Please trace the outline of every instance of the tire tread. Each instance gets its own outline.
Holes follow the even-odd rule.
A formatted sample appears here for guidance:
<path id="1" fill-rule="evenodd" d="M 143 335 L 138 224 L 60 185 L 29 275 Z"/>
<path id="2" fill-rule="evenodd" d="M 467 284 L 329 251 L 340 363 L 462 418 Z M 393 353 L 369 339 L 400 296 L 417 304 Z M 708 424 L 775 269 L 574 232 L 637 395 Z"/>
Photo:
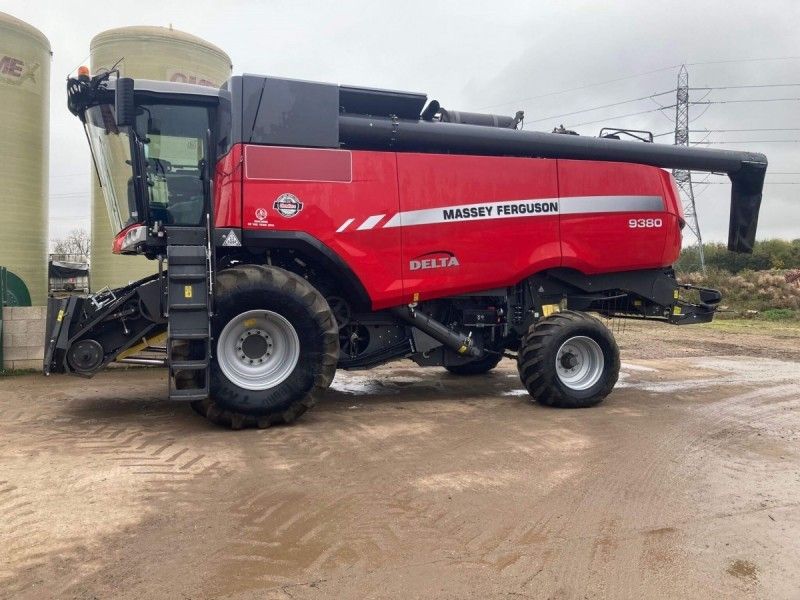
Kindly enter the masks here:
<path id="1" fill-rule="evenodd" d="M 278 424 L 288 424 L 298 418 L 316 403 L 319 395 L 328 387 L 334 378 L 339 356 L 338 331 L 333 316 L 323 296 L 304 279 L 295 274 L 276 267 L 256 265 L 239 265 L 222 271 L 217 276 L 217 294 L 231 295 L 255 286 L 275 288 L 276 292 L 296 296 L 309 310 L 309 316 L 314 320 L 322 338 L 322 350 L 320 359 L 321 371 L 315 375 L 312 389 L 305 395 L 293 401 L 289 407 L 273 413 L 255 415 L 232 410 L 218 404 L 213 398 L 192 402 L 193 409 L 215 424 L 236 429 L 255 427 L 263 429 Z"/>
<path id="2" fill-rule="evenodd" d="M 536 402 L 548 406 L 564 408 L 584 408 L 599 404 L 612 390 L 618 378 L 620 365 L 619 350 L 617 345 L 607 328 L 597 319 L 585 313 L 566 310 L 552 315 L 533 324 L 522 338 L 517 360 L 518 371 L 522 383 Z M 582 330 L 582 334 L 591 333 L 606 340 L 611 354 L 605 358 L 611 363 L 607 366 L 608 374 L 598 392 L 589 397 L 579 398 L 568 394 L 557 380 L 555 369 L 546 358 L 551 355 L 554 346 L 569 329 Z"/>

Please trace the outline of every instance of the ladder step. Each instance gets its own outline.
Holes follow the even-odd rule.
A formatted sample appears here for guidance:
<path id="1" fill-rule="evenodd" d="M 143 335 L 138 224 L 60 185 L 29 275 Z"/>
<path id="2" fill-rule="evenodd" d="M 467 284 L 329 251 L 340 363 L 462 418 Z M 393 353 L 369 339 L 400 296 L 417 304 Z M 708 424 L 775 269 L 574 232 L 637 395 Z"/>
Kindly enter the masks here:
<path id="1" fill-rule="evenodd" d="M 207 310 L 209 306 L 205 303 L 180 303 L 172 304 L 169 305 L 169 309 L 174 310 Z"/>
<path id="2" fill-rule="evenodd" d="M 202 273 L 192 274 L 184 274 L 168 273 L 168 277 L 170 281 L 204 281 L 206 278 L 206 274 L 204 270 Z"/>
<path id="3" fill-rule="evenodd" d="M 188 402 L 192 401 L 203 400 L 208 397 L 208 391 L 200 389 L 189 389 L 179 390 L 174 389 L 170 390 L 169 399 L 172 401 L 184 401 Z"/>
<path id="4" fill-rule="evenodd" d="M 210 338 L 208 331 L 198 331 L 194 332 L 188 331 L 190 332 L 170 332 L 170 338 L 176 340 L 202 340 Z"/>
<path id="5" fill-rule="evenodd" d="M 169 365 L 171 369 L 176 370 L 195 370 L 206 369 L 209 364 L 209 360 L 181 360 L 179 361 L 174 361 Z"/>

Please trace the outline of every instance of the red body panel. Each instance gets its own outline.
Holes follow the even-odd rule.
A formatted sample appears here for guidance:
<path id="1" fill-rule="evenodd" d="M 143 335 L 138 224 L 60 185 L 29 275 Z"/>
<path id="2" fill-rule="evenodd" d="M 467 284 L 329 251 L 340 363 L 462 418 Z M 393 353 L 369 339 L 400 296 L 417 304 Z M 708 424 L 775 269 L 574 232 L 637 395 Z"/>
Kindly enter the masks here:
<path id="1" fill-rule="evenodd" d="M 241 145 L 235 145 L 231 151 L 218 161 L 214 177 L 214 215 L 215 227 L 242 227 L 242 195 L 241 191 L 243 158 Z"/>
<path id="2" fill-rule="evenodd" d="M 403 227 L 402 249 L 404 286 L 409 294 L 419 293 L 421 300 L 507 286 L 541 270 L 561 266 L 558 213 L 535 217 L 464 220 Z M 556 161 L 506 157 L 491 157 L 397 153 L 401 210 L 405 213 L 423 209 L 484 203 L 493 201 L 558 198 Z M 410 270 L 411 261 L 432 252 L 449 251 L 456 256 L 459 266 Z"/>
<path id="3" fill-rule="evenodd" d="M 666 206 L 657 211 L 591 212 L 561 215 L 561 244 L 563 260 L 562 265 L 589 274 L 661 267 L 664 250 L 666 226 L 665 220 Z M 660 168 L 623 163 L 559 160 L 557 165 L 560 197 L 613 196 L 665 196 Z M 630 219 L 644 219 L 645 227 L 630 227 Z M 662 222 L 660 227 L 647 227 L 649 222 L 657 223 Z"/>
<path id="4" fill-rule="evenodd" d="M 308 233 L 324 244 L 341 258 L 362 282 L 376 308 L 400 304 L 404 300 L 401 275 L 400 229 L 375 227 L 344 235 L 336 231 L 348 218 L 361 217 L 361 221 L 372 215 L 391 215 L 399 211 L 396 158 L 394 153 L 304 149 L 308 162 L 321 161 L 330 162 L 331 153 L 349 156 L 352 162 L 352 181 L 312 181 L 250 177 L 251 173 L 264 173 L 266 169 L 252 168 L 251 163 L 281 160 L 275 153 L 264 153 L 256 146 L 245 147 L 245 167 L 243 171 L 241 227 L 246 230 L 277 231 L 300 231 Z M 294 217 L 283 217 L 274 207 L 275 200 L 283 194 L 292 194 L 300 200 L 302 208 Z M 289 162 L 295 162 L 298 149 L 289 149 L 286 155 Z M 319 167 L 311 166 L 309 172 L 319 174 Z M 260 210 L 266 211 L 266 218 L 259 219 Z M 279 166 L 271 165 L 273 171 L 280 170 Z"/>
<path id="5" fill-rule="evenodd" d="M 241 227 L 246 231 L 300 231 L 313 236 L 341 258 L 362 282 L 376 309 L 406 303 L 514 285 L 527 276 L 552 267 L 568 267 L 589 274 L 671 266 L 680 251 L 682 217 L 674 182 L 668 173 L 656 167 L 611 162 L 265 147 L 237 146 L 219 162 L 215 179 L 216 226 Z M 298 211 L 281 210 L 280 196 Z"/>

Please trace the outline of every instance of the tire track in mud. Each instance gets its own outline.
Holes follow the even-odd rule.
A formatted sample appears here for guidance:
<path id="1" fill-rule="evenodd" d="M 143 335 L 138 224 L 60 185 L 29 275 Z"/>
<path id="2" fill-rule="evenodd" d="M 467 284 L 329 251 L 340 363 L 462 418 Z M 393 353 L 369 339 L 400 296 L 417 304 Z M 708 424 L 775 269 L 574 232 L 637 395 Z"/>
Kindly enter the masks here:
<path id="1" fill-rule="evenodd" d="M 0 451 L 10 459 L 43 461 L 50 455 L 55 463 L 69 464 L 68 456 L 80 456 L 83 468 L 70 468 L 68 481 L 62 483 L 64 491 L 74 497 L 93 498 L 99 479 L 117 480 L 137 490 L 138 497 L 131 501 L 146 507 L 161 499 L 168 500 L 173 507 L 192 507 L 197 501 L 193 484 L 199 478 L 211 482 L 228 476 L 233 470 L 213 449 L 200 447 L 192 438 L 200 418 L 192 414 L 175 415 L 175 408 L 167 405 L 160 411 L 134 400 L 126 410 L 142 408 L 142 412 L 127 412 L 118 418 L 119 403 L 111 403 L 108 416 L 102 413 L 102 401 L 92 398 L 86 401 L 72 399 L 58 403 L 48 402 L 19 408 L 11 406 L 0 409 Z M 17 596 L 27 590 L 56 565 L 69 561 L 82 562 L 79 556 L 89 558 L 97 549 L 85 548 L 88 537 L 66 536 L 52 520 L 39 498 L 42 481 L 32 484 L 24 479 L 24 469 L 0 486 L 0 491 L 8 489 L 5 495 L 0 493 L 0 557 L 6 556 L 0 562 L 0 598 Z M 5 498 L 13 498 L 15 503 L 8 503 Z"/>
<path id="2" fill-rule="evenodd" d="M 27 572 L 35 568 L 55 553 L 63 560 L 78 555 L 80 539 L 74 538 L 64 539 L 57 547 L 53 546 L 50 533 L 42 524 L 37 515 L 35 500 L 23 490 L 5 480 L 0 480 L 0 551 L 0 597 L 14 598 L 29 590 L 33 581 L 19 576 L 19 572 Z"/>
<path id="3" fill-rule="evenodd" d="M 397 541 L 397 535 L 383 518 L 360 520 L 352 507 L 368 500 L 356 494 L 343 493 L 319 503 L 315 502 L 314 496 L 301 491 L 279 492 L 259 490 L 242 496 L 229 515 L 236 522 L 231 536 L 215 556 L 214 561 L 218 566 L 218 575 L 212 579 L 218 582 L 224 581 L 222 593 L 238 593 L 249 589 L 277 587 L 341 568 L 364 570 L 374 569 L 385 560 L 386 554 Z"/>
<path id="4" fill-rule="evenodd" d="M 675 427 L 660 441 L 649 447 L 644 455 L 639 455 L 634 465 L 623 472 L 616 472 L 610 464 L 600 466 L 605 475 L 601 485 L 591 485 L 594 475 L 588 473 L 570 484 L 587 491 L 580 495 L 571 495 L 558 488 L 539 502 L 532 513 L 540 515 L 532 525 L 518 527 L 494 551 L 499 557 L 507 550 L 511 557 L 531 542 L 540 545 L 547 542 L 560 541 L 560 547 L 550 553 L 545 562 L 557 568 L 548 570 L 552 582 L 572 581 L 569 593 L 588 593 L 602 596 L 605 588 L 610 585 L 623 596 L 648 594 L 647 589 L 665 565 L 689 558 L 679 548 L 671 515 L 681 514 L 680 505 L 685 499 L 670 497 L 675 481 L 689 473 L 705 473 L 708 455 L 729 444 L 734 449 L 722 464 L 722 468 L 751 472 L 753 462 L 747 457 L 747 440 L 755 437 L 763 428 L 780 423 L 788 407 L 800 394 L 800 384 L 779 385 L 731 397 L 725 397 L 726 385 L 721 381 L 715 389 L 722 392 L 720 399 L 689 408 L 703 416 L 688 427 Z M 624 551 L 611 559 L 605 550 L 614 539 L 624 539 Z M 627 563 L 638 565 L 639 578 L 623 577 Z M 779 473 L 797 470 L 788 462 L 770 468 Z M 728 435 L 732 429 L 740 433 L 746 427 L 747 433 L 744 440 Z M 709 515 L 696 515 L 697 519 L 726 517 L 726 512 Z M 625 515 L 628 525 L 607 516 L 615 514 Z M 646 506 L 646 497 L 652 498 L 652 505 Z M 684 521 L 681 525 L 691 526 L 691 521 Z M 631 527 L 630 523 L 641 523 L 639 527 Z M 598 520 L 598 513 L 607 517 Z"/>

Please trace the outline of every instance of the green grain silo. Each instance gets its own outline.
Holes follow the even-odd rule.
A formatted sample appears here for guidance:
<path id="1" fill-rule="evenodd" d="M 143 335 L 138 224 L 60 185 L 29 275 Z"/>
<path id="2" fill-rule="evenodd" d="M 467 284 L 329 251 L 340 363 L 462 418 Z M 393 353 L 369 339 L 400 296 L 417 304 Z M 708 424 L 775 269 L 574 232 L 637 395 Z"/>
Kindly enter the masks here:
<path id="1" fill-rule="evenodd" d="M 13 298 L 6 298 L 7 303 L 42 305 L 46 302 L 47 290 L 49 96 L 49 85 L 51 54 L 49 41 L 39 30 L 7 14 L 0 12 L 0 150 L 0 204 L 2 211 L 0 222 L 0 263 L 19 278 Z"/>
<path id="2" fill-rule="evenodd" d="M 229 56 L 217 47 L 195 36 L 169 28 L 141 26 L 114 29 L 103 32 L 94 37 L 90 44 L 92 74 L 111 67 L 122 58 L 119 68 L 122 76 L 135 78 L 200 84 L 218 87 L 230 77 L 232 65 Z M 156 263 L 143 257 L 121 256 L 111 254 L 112 239 L 115 232 L 111 232 L 104 201 L 95 176 L 92 194 L 91 235 L 91 285 L 94 292 L 106 286 L 112 287 L 123 285 L 156 272 Z"/>

